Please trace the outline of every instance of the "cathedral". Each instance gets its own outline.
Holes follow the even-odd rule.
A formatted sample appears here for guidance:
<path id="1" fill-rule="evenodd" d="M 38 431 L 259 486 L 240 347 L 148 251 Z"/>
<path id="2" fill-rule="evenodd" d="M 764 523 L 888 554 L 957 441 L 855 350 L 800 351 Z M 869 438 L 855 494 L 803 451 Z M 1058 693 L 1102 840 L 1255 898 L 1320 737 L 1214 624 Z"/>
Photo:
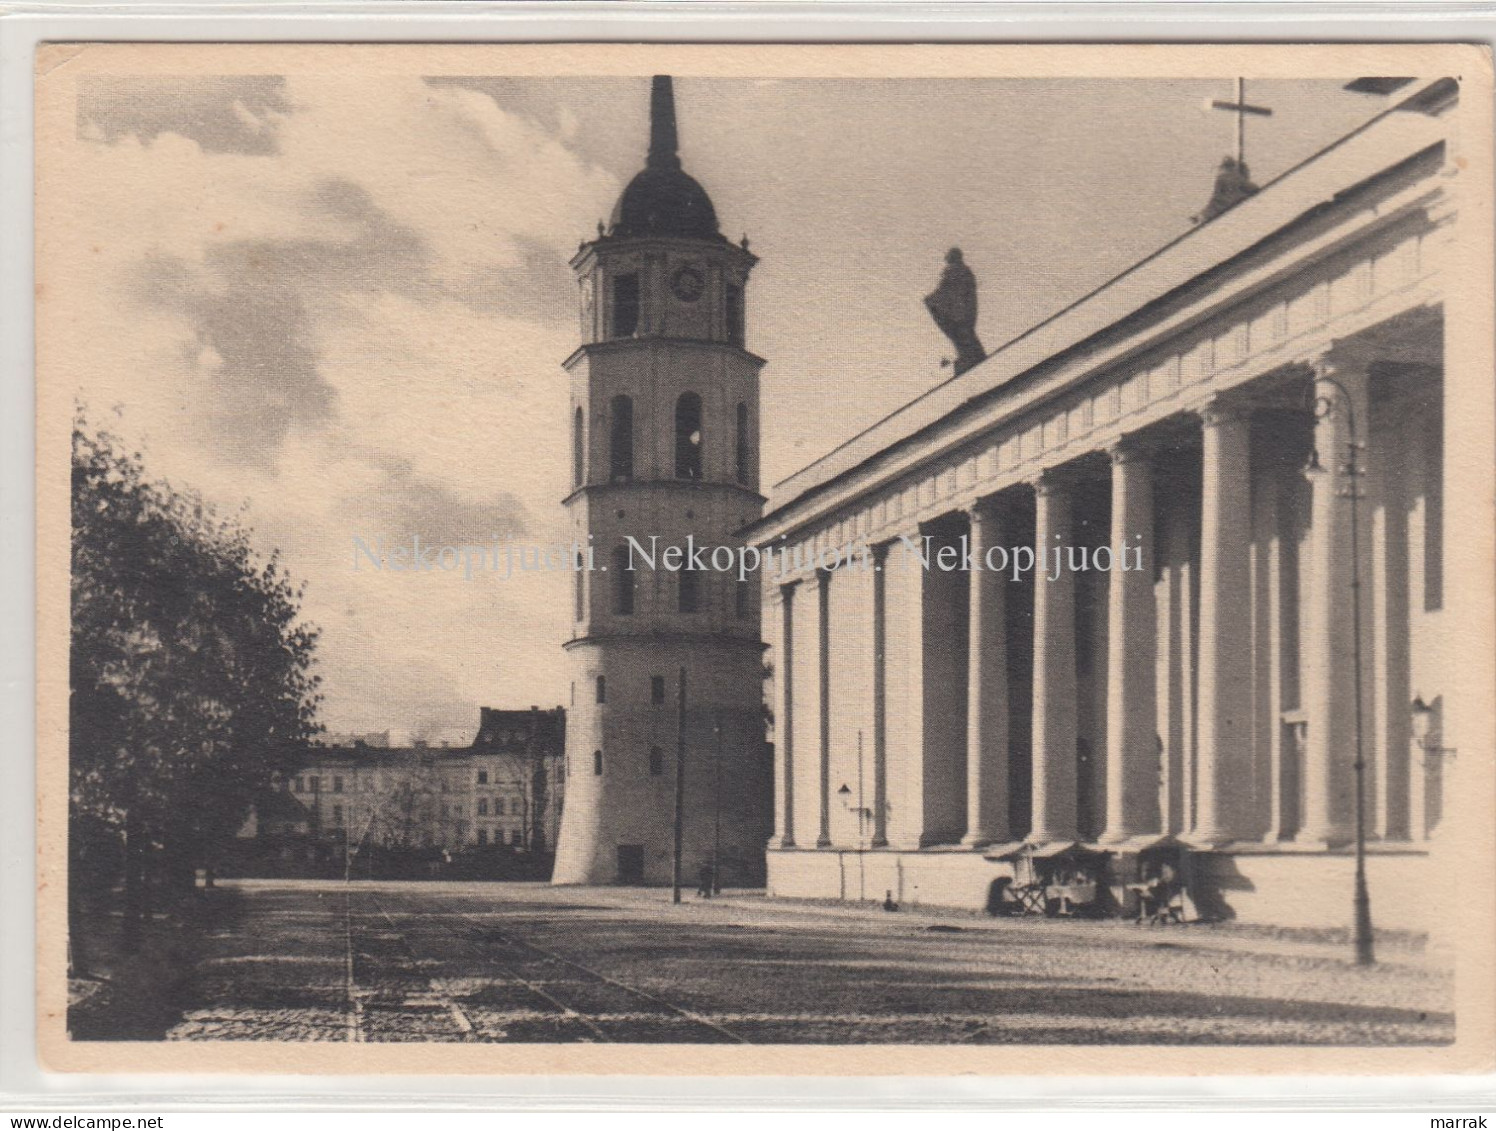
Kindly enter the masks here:
<path id="1" fill-rule="evenodd" d="M 1268 184 L 1213 207 L 1179 239 L 979 361 L 963 356 L 964 277 L 949 274 L 926 304 L 962 354 L 948 380 L 778 485 L 750 541 L 794 549 L 798 573 L 762 577 L 764 617 L 774 670 L 775 829 L 768 851 L 769 894 L 1009 911 L 1074 909 L 1068 900 L 1132 915 L 1137 888 L 1161 855 L 1185 881 L 1188 914 L 1298 926 L 1347 926 L 1359 836 L 1377 927 L 1426 928 L 1454 748 L 1481 743 L 1480 718 L 1461 719 L 1456 636 L 1467 615 L 1444 553 L 1458 403 L 1446 397 L 1446 342 L 1462 317 L 1444 265 L 1460 241 L 1457 81 L 1399 81 L 1384 113 Z M 1057 571 L 1005 569 L 1021 548 L 1069 562 Z M 1094 568 L 1098 550 L 1141 560 L 1141 568 Z M 972 568 L 934 568 L 942 549 Z"/>

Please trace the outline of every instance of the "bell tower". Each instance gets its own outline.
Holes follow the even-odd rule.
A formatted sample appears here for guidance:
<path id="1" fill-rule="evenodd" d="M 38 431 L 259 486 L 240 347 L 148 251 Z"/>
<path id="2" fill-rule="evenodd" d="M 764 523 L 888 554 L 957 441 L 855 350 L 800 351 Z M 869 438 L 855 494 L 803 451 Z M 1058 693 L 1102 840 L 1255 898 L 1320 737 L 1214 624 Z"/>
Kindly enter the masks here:
<path id="1" fill-rule="evenodd" d="M 564 364 L 570 375 L 571 491 L 564 499 L 576 543 L 590 547 L 574 577 L 568 650 L 572 680 L 566 730 L 566 797 L 553 879 L 554 883 L 667 883 L 672 873 L 677 751 L 684 751 L 682 874 L 693 882 L 701 866 L 716 864 L 722 883 L 761 883 L 769 826 L 771 771 L 765 747 L 758 579 L 668 558 L 669 548 L 706 548 L 695 560 L 707 564 L 711 548 L 741 546 L 736 533 L 762 514 L 759 492 L 759 371 L 764 362 L 745 349 L 745 291 L 756 257 L 723 237 L 708 193 L 681 168 L 672 80 L 658 75 L 652 80 L 648 158 L 616 203 L 610 222 L 572 260 L 579 287 L 581 345 Z M 687 687 L 681 714 L 680 672 Z"/>

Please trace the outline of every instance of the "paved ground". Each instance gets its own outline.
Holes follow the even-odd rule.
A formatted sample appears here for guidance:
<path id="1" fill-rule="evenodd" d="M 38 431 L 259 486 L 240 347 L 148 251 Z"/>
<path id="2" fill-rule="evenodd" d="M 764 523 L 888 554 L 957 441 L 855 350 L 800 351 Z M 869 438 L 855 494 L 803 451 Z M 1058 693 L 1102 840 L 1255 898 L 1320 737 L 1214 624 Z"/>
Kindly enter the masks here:
<path id="1" fill-rule="evenodd" d="M 787 903 L 748 896 L 670 906 L 667 893 L 514 884 L 246 882 L 238 886 L 240 913 L 214 930 L 186 988 L 186 1011 L 168 1035 L 185 1040 L 750 1042 L 755 1043 L 1174 1043 L 1427 1044 L 1453 1039 L 1451 979 L 1412 947 L 1383 946 L 1378 967 L 1361 970 L 1345 962 L 1345 945 L 1275 939 L 1203 926 L 1140 928 L 1127 924 L 981 919 Z"/>

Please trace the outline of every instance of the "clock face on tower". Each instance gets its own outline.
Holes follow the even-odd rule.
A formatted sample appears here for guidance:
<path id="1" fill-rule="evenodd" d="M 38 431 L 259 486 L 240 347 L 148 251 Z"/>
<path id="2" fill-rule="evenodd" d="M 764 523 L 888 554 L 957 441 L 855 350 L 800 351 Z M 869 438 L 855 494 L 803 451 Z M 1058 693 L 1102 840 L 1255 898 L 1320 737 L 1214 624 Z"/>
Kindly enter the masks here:
<path id="1" fill-rule="evenodd" d="M 682 266 L 672 275 L 670 284 L 673 294 L 683 302 L 696 302 L 703 292 L 705 285 L 704 276 L 693 266 Z"/>

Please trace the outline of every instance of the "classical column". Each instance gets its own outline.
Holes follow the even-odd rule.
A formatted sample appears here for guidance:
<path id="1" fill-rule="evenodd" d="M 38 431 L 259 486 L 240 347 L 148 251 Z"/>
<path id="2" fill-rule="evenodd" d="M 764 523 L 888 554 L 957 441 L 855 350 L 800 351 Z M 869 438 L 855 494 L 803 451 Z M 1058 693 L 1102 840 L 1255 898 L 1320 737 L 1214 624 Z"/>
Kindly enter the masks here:
<path id="1" fill-rule="evenodd" d="M 1074 576 L 1063 557 L 1071 538 L 1071 494 L 1069 485 L 1048 472 L 1034 482 L 1036 497 L 1036 571 L 1034 604 L 1033 728 L 1032 735 L 1032 827 L 1028 839 L 1035 843 L 1074 839 L 1077 835 L 1077 775 L 1076 676 Z"/>
<path id="2" fill-rule="evenodd" d="M 773 846 L 782 849 L 795 848 L 794 823 L 794 723 L 793 712 L 794 690 L 794 606 L 795 584 L 787 584 L 778 589 L 779 618 L 776 680 L 775 685 L 775 730 L 778 746 L 779 767 L 776 779 L 778 830 Z"/>
<path id="3" fill-rule="evenodd" d="M 830 830 L 830 746 L 831 738 L 830 705 L 831 664 L 830 645 L 830 596 L 832 572 L 820 571 L 816 576 L 816 592 L 818 605 L 817 626 L 817 649 L 819 690 L 818 699 L 819 721 L 818 733 L 819 761 L 818 786 L 819 808 L 819 827 L 816 845 L 819 849 L 832 845 Z"/>
<path id="4" fill-rule="evenodd" d="M 873 735 L 873 787 L 871 848 L 886 847 L 888 843 L 887 828 L 888 793 L 887 788 L 887 593 L 888 547 L 886 543 L 873 547 L 873 700 L 874 712 Z"/>
<path id="5" fill-rule="evenodd" d="M 1112 448 L 1112 484 L 1107 659 L 1106 842 L 1119 843 L 1137 835 L 1162 831 L 1159 798 L 1160 754 L 1156 712 L 1156 620 L 1153 560 L 1153 479 L 1150 455 L 1126 440 Z"/>
<path id="6" fill-rule="evenodd" d="M 1232 406 L 1213 403 L 1202 411 L 1202 483 L 1200 561 L 1200 661 L 1198 719 L 1197 811 L 1192 840 L 1214 845 L 1247 836 L 1246 819 L 1253 807 L 1252 722 L 1251 713 L 1249 548 L 1251 536 L 1250 481 L 1250 417 Z"/>
<path id="7" fill-rule="evenodd" d="M 1001 545 L 1001 523 L 981 501 L 969 509 L 969 610 L 967 726 L 967 825 L 962 844 L 975 847 L 1008 839 L 1008 762 L 1009 748 L 1005 588 L 1007 580 L 1002 572 L 987 568 L 987 550 Z"/>
<path id="8" fill-rule="evenodd" d="M 1314 391 L 1321 400 L 1313 437 L 1320 470 L 1311 476 L 1311 519 L 1306 567 L 1308 574 L 1301 646 L 1303 702 L 1308 719 L 1303 772 L 1304 818 L 1296 840 L 1313 844 L 1345 843 L 1352 838 L 1354 814 L 1355 681 L 1352 612 L 1351 500 L 1345 495 L 1350 485 L 1346 472 L 1353 417 L 1359 433 L 1369 419 L 1365 368 L 1326 365 L 1321 372 L 1339 382 L 1351 396 L 1348 405 L 1337 387 L 1317 380 Z"/>

